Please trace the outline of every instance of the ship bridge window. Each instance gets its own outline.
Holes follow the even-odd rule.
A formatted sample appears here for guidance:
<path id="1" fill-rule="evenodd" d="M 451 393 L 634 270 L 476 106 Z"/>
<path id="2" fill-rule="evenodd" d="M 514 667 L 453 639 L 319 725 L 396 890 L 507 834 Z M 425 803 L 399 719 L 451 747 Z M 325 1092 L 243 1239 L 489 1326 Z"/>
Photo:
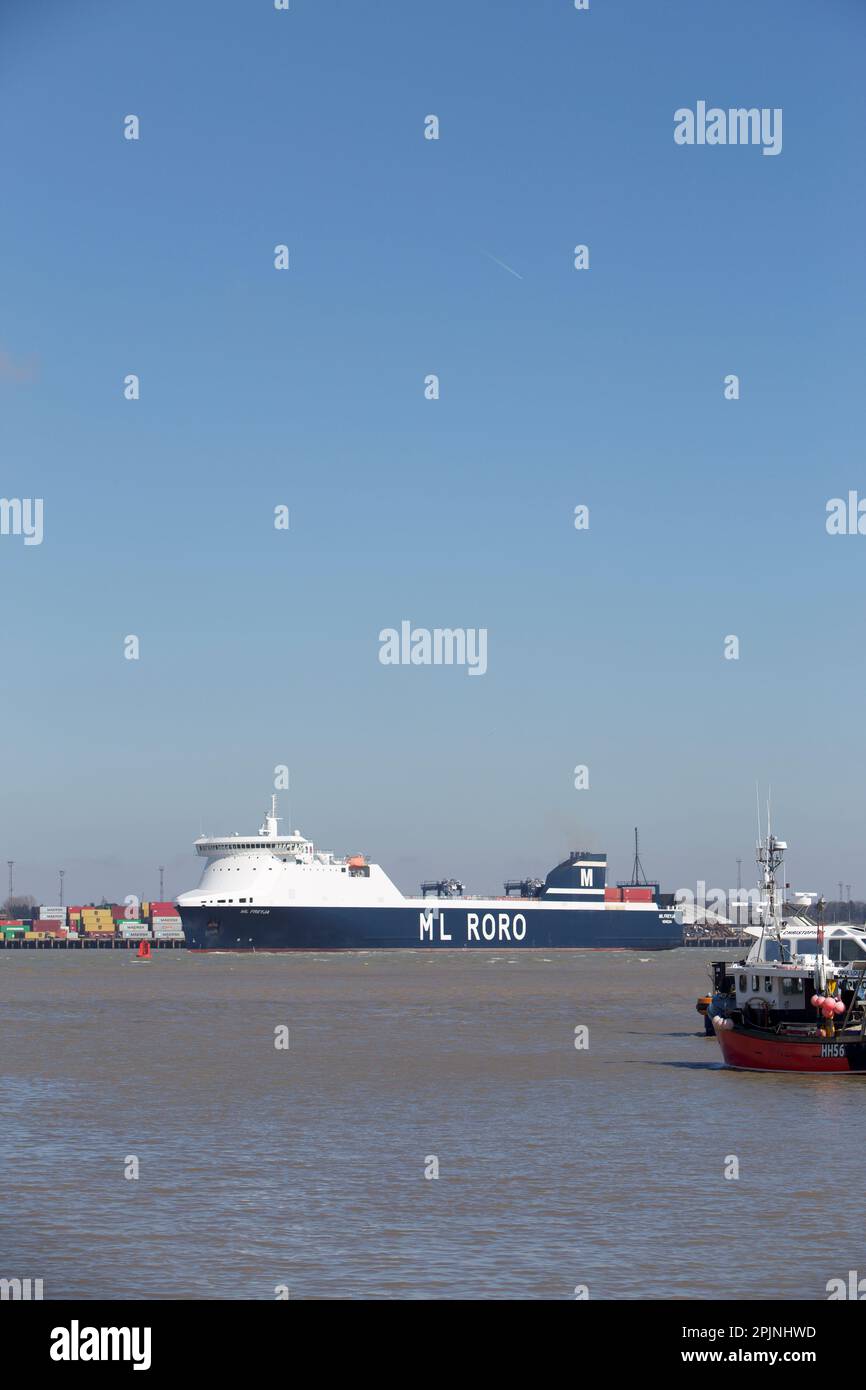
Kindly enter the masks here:
<path id="1" fill-rule="evenodd" d="M 819 953 L 819 948 L 817 938 L 799 938 L 796 943 L 799 954 L 811 955 L 815 955 Z"/>
<path id="2" fill-rule="evenodd" d="M 739 988 L 742 993 L 745 993 L 747 988 L 747 975 L 740 975 L 739 980 Z"/>
<path id="3" fill-rule="evenodd" d="M 782 992 L 786 995 L 801 994 L 803 991 L 803 982 L 801 978 L 797 977 L 785 977 L 782 982 Z"/>
<path id="4" fill-rule="evenodd" d="M 760 977 L 757 975 L 752 975 L 752 988 L 753 992 L 760 990 Z"/>
<path id="5" fill-rule="evenodd" d="M 764 991 L 770 995 L 773 991 L 773 982 L 771 977 L 767 976 L 768 977 L 764 977 Z"/>

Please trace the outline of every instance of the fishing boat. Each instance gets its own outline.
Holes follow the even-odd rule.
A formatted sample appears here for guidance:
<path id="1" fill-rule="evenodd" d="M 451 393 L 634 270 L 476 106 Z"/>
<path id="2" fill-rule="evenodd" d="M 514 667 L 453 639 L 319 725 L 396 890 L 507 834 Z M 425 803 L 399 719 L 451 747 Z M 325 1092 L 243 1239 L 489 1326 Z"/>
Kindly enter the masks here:
<path id="1" fill-rule="evenodd" d="M 866 1074 L 866 958 L 836 962 L 827 955 L 822 902 L 818 903 L 818 919 L 808 954 L 798 954 L 798 943 L 807 939 L 790 931 L 782 916 L 777 877 L 788 844 L 773 836 L 768 823 L 766 839 L 759 839 L 757 859 L 761 867 L 764 908 L 760 933 L 745 960 L 713 963 L 714 992 L 707 1012 L 727 1066 L 737 1069 L 788 1072 Z"/>

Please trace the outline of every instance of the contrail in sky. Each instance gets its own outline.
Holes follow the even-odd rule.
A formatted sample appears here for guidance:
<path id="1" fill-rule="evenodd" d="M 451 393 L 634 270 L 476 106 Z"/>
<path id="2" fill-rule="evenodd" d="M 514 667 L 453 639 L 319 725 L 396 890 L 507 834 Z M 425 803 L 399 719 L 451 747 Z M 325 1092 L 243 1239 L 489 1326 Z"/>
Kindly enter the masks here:
<path id="1" fill-rule="evenodd" d="M 492 255 L 491 253 L 484 251 L 484 254 L 515 277 L 522 280 L 524 277 L 522 276 L 503 261 Z"/>

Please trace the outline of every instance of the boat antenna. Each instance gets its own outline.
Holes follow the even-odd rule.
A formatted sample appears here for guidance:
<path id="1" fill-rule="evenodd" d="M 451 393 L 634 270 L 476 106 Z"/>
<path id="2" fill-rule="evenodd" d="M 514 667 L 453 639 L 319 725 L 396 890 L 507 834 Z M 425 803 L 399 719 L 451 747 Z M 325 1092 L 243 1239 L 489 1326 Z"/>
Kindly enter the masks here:
<path id="1" fill-rule="evenodd" d="M 771 787 L 768 786 L 767 801 L 767 831 L 768 845 L 771 839 L 771 800 L 772 796 Z"/>
<path id="2" fill-rule="evenodd" d="M 761 925 L 761 940 L 768 934 L 775 938 L 783 955 L 782 924 L 779 908 L 776 874 L 783 862 L 786 845 L 773 837 L 771 827 L 771 796 L 768 791 L 767 806 L 767 825 L 766 840 L 762 838 L 759 819 L 759 834 L 756 858 L 761 871 L 762 902 L 764 906 Z"/>
<path id="3" fill-rule="evenodd" d="M 759 954 L 762 948 L 766 925 L 766 913 L 764 909 L 764 900 L 765 878 L 763 870 L 763 847 L 761 821 L 759 785 L 756 778 L 755 788 L 756 792 L 756 862 L 759 867 L 759 888 L 761 895 L 760 901 L 761 905 L 759 911 L 761 928 L 758 946 Z"/>
<path id="4" fill-rule="evenodd" d="M 818 952 L 816 958 L 816 984 L 820 993 L 823 993 L 826 988 L 825 941 L 825 905 L 823 895 L 821 895 L 816 905 L 817 929 L 817 940 Z"/>

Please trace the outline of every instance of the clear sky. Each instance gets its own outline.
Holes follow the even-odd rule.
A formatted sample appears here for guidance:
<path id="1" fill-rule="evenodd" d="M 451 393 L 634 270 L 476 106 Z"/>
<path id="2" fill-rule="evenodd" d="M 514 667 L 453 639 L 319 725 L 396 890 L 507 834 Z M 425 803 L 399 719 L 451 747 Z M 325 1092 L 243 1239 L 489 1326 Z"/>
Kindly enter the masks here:
<path id="1" fill-rule="evenodd" d="M 865 10 L 862 0 L 596 0 L 582 13 L 568 0 L 296 0 L 282 13 L 268 0 L 5 0 L 0 9 L 2 495 L 45 499 L 43 544 L 0 535 L 2 758 L 0 860 L 16 860 L 16 888 L 56 902 L 58 867 L 67 869 L 67 901 L 156 891 L 162 862 L 168 895 L 195 886 L 194 836 L 258 827 L 279 764 L 291 768 L 290 820 L 326 849 L 369 852 L 408 891 L 425 875 L 455 874 L 473 891 L 495 890 L 507 874 L 544 873 L 570 846 L 606 849 L 615 875 L 629 872 L 633 825 L 641 826 L 645 866 L 669 887 L 734 884 L 738 856 L 751 883 L 755 782 L 772 783 L 777 829 L 790 840 L 793 885 L 834 895 L 840 878 L 862 894 L 865 536 L 828 536 L 826 501 L 866 487 L 863 446 Z M 674 111 L 695 105 L 783 108 L 783 150 L 674 144 Z M 401 624 L 488 630 L 488 669 L 382 666 L 378 632 Z M 590 246 L 590 269 L 573 269 L 575 244 Z M 140 375 L 141 399 L 124 399 L 126 374 Z M 740 376 L 740 400 L 723 398 L 726 374 Z M 274 270 L 274 246 L 289 246 L 290 270 Z M 123 138 L 126 115 L 140 117 L 140 140 Z M 590 507 L 589 530 L 574 530 L 576 505 Z M 140 660 L 124 659 L 125 636 L 140 638 Z M 740 660 L 723 658 L 725 636 L 739 637 Z M 273 528 L 277 505 L 290 507 L 290 530 Z M 574 790 L 575 765 L 589 767 L 589 789 Z M 424 399 L 429 373 L 440 376 L 440 399 Z M 439 140 L 423 138 L 429 114 L 440 118 Z"/>

